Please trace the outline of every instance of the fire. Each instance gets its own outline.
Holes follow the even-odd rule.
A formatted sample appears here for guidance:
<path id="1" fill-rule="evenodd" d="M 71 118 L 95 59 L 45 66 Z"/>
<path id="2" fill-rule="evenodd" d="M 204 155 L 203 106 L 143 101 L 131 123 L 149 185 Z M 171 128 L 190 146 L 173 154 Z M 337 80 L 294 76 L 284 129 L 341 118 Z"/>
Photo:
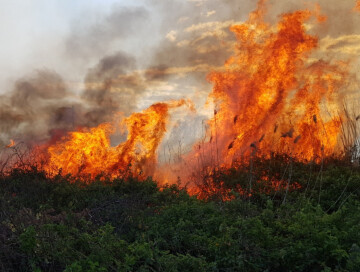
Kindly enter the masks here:
<path id="1" fill-rule="evenodd" d="M 265 10 L 265 1 L 260 1 L 257 10 L 250 14 L 250 18 L 246 23 L 232 26 L 230 29 L 237 37 L 236 52 L 226 63 L 222 70 L 210 72 L 207 79 L 214 84 L 210 97 L 218 109 L 214 111 L 214 117 L 210 120 L 211 134 L 211 139 L 208 144 L 203 147 L 209 150 L 217 149 L 217 162 L 228 165 L 244 154 L 254 154 L 267 156 L 272 152 L 283 154 L 288 154 L 300 160 L 311 160 L 334 154 L 337 149 L 338 140 L 341 124 L 340 117 L 332 117 L 326 116 L 326 112 L 335 111 L 338 107 L 337 102 L 340 95 L 340 91 L 346 79 L 346 64 L 342 63 L 332 65 L 323 61 L 311 62 L 310 55 L 318 44 L 318 38 L 307 33 L 304 25 L 314 14 L 321 23 L 325 17 L 319 15 L 318 7 L 314 13 L 308 10 L 298 11 L 282 15 L 281 19 L 276 28 L 268 25 L 263 21 Z"/>
<path id="2" fill-rule="evenodd" d="M 7 146 L 6 144 L 6 148 L 10 148 L 14 146 L 15 146 L 15 141 L 12 139 L 10 139 L 10 142 Z"/>
<path id="3" fill-rule="evenodd" d="M 355 5 L 355 6 L 353 10 L 359 12 L 360 12 L 360 0 L 358 0 Z"/>
<path id="4" fill-rule="evenodd" d="M 49 147 L 48 150 L 49 156 L 48 163 L 45 168 L 51 173 L 56 173 L 60 168 L 62 174 L 70 174 L 78 176 L 85 175 L 93 178 L 100 174 L 115 177 L 130 169 L 135 174 L 142 172 L 149 176 L 154 170 L 154 166 L 156 163 L 156 151 L 165 133 L 170 109 L 186 105 L 193 107 L 189 101 L 181 100 L 165 103 L 158 103 L 139 113 L 134 113 L 120 123 L 127 128 L 127 140 L 114 147 L 111 146 L 110 136 L 115 132 L 115 126 L 109 123 L 101 124 L 97 127 L 75 132 L 71 132 L 68 136 L 58 143 Z"/>
<path id="5" fill-rule="evenodd" d="M 171 109 L 186 106 L 193 110 L 193 104 L 187 100 L 157 103 L 142 111 L 116 122 L 104 123 L 92 128 L 82 128 L 67 135 L 54 143 L 50 142 L 45 146 L 47 157 L 45 168 L 50 175 L 63 174 L 94 178 L 102 174 L 113 178 L 129 172 L 137 176 L 155 175 L 161 184 L 166 181 L 173 182 L 178 178 L 186 182 L 193 176 L 194 181 L 190 186 L 190 193 L 208 195 L 219 193 L 227 200 L 233 198 L 233 188 L 227 188 L 223 180 L 214 184 L 214 174 L 240 165 L 250 168 L 255 157 L 269 159 L 274 154 L 288 158 L 292 161 L 318 161 L 341 151 L 338 140 L 342 125 L 340 111 L 343 91 L 348 79 L 348 63 L 343 62 L 331 63 L 317 59 L 318 38 L 307 32 L 307 26 L 324 23 L 327 18 L 322 14 L 318 5 L 312 10 L 302 10 L 282 15 L 277 25 L 271 26 L 264 21 L 266 10 L 266 0 L 260 0 L 256 9 L 245 23 L 234 25 L 230 27 L 236 38 L 235 51 L 222 68 L 210 72 L 206 78 L 214 85 L 207 101 L 215 106 L 214 115 L 208 122 L 208 137 L 194 144 L 193 151 L 179 158 L 179 167 L 167 164 L 157 165 L 157 151 L 165 135 Z M 282 189 L 290 187 L 285 180 L 264 175 L 251 182 L 249 188 L 234 188 L 241 196 L 250 197 L 253 193 L 252 185 L 266 183 L 272 188 Z M 120 130 L 126 131 L 126 140 L 116 145 L 112 145 L 111 137 Z M 201 186 L 195 181 L 204 181 L 204 177 L 209 178 L 208 187 Z M 300 185 L 293 183 L 290 188 L 295 190 Z M 360 10 L 360 0 L 355 7 Z M 15 145 L 13 141 L 7 147 Z"/>

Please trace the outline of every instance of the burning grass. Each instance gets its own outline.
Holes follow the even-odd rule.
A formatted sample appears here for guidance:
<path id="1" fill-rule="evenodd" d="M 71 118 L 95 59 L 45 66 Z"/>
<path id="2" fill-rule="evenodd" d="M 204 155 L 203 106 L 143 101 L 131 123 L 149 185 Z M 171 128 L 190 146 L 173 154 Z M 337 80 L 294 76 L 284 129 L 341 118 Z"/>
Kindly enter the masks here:
<path id="1" fill-rule="evenodd" d="M 190 152 L 179 155 L 179 163 L 167 165 L 158 162 L 159 148 L 168 129 L 170 116 L 173 110 L 186 107 L 189 111 L 194 111 L 193 103 L 188 100 L 183 100 L 156 103 L 144 110 L 124 117 L 114 113 L 114 120 L 91 127 L 76 128 L 58 137 L 29 150 L 12 142 L 6 146 L 1 162 L 0 172 L 10 171 L 15 167 L 27 170 L 34 166 L 45 171 L 49 177 L 70 175 L 86 184 L 99 177 L 105 181 L 132 175 L 143 180 L 150 176 L 158 177 L 160 183 L 174 183 L 179 180 L 202 198 L 206 198 L 218 193 L 225 199 L 231 199 L 234 192 L 244 197 L 254 196 L 256 192 L 285 191 L 284 203 L 289 191 L 303 188 L 292 169 L 297 164 L 324 166 L 324 162 L 333 157 L 342 158 L 355 164 L 358 162 L 358 115 L 343 107 L 344 95 L 348 90 L 350 77 L 348 62 L 334 62 L 314 58 L 318 45 L 318 37 L 307 32 L 306 24 L 323 24 L 327 17 L 321 14 L 318 6 L 281 15 L 277 24 L 271 25 L 264 21 L 267 2 L 261 0 L 246 22 L 229 27 L 237 39 L 232 56 L 226 61 L 224 67 L 209 72 L 207 79 L 214 85 L 207 102 L 215 107 L 214 113 L 207 122 L 208 127 L 205 138 L 196 142 Z M 274 156 L 283 156 L 284 170 L 271 174 Z M 120 131 L 124 139 L 115 145 L 110 141 L 113 134 Z M 240 174 L 235 185 L 222 177 L 233 175 L 234 171 Z M 269 171 L 262 170 L 254 174 L 254 168 L 269 164 Z"/>
<path id="2" fill-rule="evenodd" d="M 93 127 L 75 128 L 36 146 L 13 140 L 0 149 L 0 270 L 7 271 L 319 271 L 360 271 L 359 201 L 360 193 L 358 108 L 343 106 L 350 83 L 349 62 L 333 62 L 314 58 L 318 45 L 318 37 L 308 33 L 306 24 L 322 24 L 327 20 L 316 5 L 313 10 L 301 10 L 281 15 L 277 25 L 269 25 L 264 20 L 266 1 L 260 0 L 256 9 L 245 23 L 234 25 L 230 28 L 236 38 L 235 51 L 222 68 L 208 72 L 208 80 L 214 85 L 207 103 L 214 105 L 214 115 L 209 117 L 204 138 L 196 141 L 189 153 L 179 153 L 177 162 L 161 163 L 158 158 L 159 149 L 168 129 L 171 112 L 178 108 L 194 111 L 193 102 L 186 100 L 155 103 L 143 111 L 120 117 Z M 121 141 L 113 145 L 111 139 L 115 132 L 121 132 Z M 160 178 L 155 183 L 150 176 Z"/>

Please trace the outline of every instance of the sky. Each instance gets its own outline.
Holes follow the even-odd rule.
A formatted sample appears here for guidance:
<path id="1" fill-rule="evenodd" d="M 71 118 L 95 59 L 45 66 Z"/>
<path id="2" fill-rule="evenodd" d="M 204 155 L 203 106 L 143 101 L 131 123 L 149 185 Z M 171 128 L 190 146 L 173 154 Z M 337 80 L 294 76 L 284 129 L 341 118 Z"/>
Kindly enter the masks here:
<path id="1" fill-rule="evenodd" d="M 1 40 L 0 65 L 1 73 L 0 77 L 1 87 L 4 87 L 4 83 L 8 80 L 14 79 L 34 68 L 44 66 L 50 66 L 58 56 L 59 52 L 57 47 L 61 42 L 68 30 L 70 21 L 75 19 L 82 7 L 79 5 L 71 5 L 70 2 L 77 3 L 74 1 L 41 1 L 37 0 L 33 1 L 22 1 L 18 0 L 10 1 L 2 1 L 0 12 L 0 34 Z"/>
<path id="2" fill-rule="evenodd" d="M 79 0 L 50 1 L 46 0 L 0 0 L 0 138 L 0 144 L 24 134 L 34 138 L 40 137 L 49 138 L 52 130 L 59 125 L 53 120 L 60 120 L 60 128 L 67 122 L 67 108 L 78 110 L 79 125 L 94 126 L 109 119 L 114 112 L 120 111 L 127 115 L 145 108 L 155 102 L 189 97 L 195 104 L 198 114 L 196 121 L 201 124 L 212 109 L 204 105 L 212 87 L 205 77 L 209 72 L 222 66 L 232 53 L 235 39 L 228 27 L 247 20 L 249 12 L 255 9 L 257 1 L 251 0 Z M 360 13 L 353 10 L 356 0 L 309 0 L 304 2 L 296 0 L 268 0 L 268 12 L 265 19 L 270 23 L 276 23 L 282 13 L 306 8 L 316 10 L 319 2 L 319 12 L 329 17 L 325 23 L 319 24 L 312 21 L 307 25 L 309 32 L 319 37 L 319 47 L 314 57 L 334 61 L 341 59 L 349 62 L 355 78 L 360 72 Z"/>
<path id="3" fill-rule="evenodd" d="M 4 93 L 16 79 L 34 70 L 46 68 L 55 70 L 70 80 L 79 80 L 90 66 L 95 63 L 101 54 L 106 54 L 110 52 L 110 48 L 102 48 L 103 52 L 93 53 L 83 57 L 87 58 L 86 62 L 66 55 L 66 44 L 73 34 L 72 30 L 83 31 L 100 21 L 115 9 L 130 7 L 142 7 L 146 13 L 145 20 L 146 25 L 141 25 L 138 31 L 134 30 L 132 35 L 126 35 L 126 41 L 121 43 L 115 43 L 110 46 L 113 51 L 119 49 L 139 55 L 144 52 L 151 51 L 153 46 L 166 36 L 170 41 L 174 41 L 178 38 L 179 30 L 166 28 L 170 26 L 175 28 L 182 24 L 186 27 L 186 22 L 200 22 L 209 19 L 228 21 L 236 21 L 246 19 L 245 15 L 253 8 L 256 1 L 245 0 L 239 1 L 221 1 L 223 5 L 215 4 L 220 1 L 193 0 L 175 1 L 109 0 L 103 1 L 99 0 L 79 1 L 64 0 L 60 1 L 34 0 L 30 1 L 14 0 L 1 0 L 0 19 L 0 33 L 1 41 L 0 62 L 0 93 Z M 336 24 L 344 25 L 341 21 L 343 17 L 338 2 L 321 0 L 323 10 L 334 12 L 338 12 Z M 295 0 L 289 1 L 273 1 L 276 10 L 283 12 L 297 5 Z M 340 5 L 346 10 L 354 5 L 355 1 L 347 0 Z M 356 28 L 356 21 L 348 23 L 350 28 Z M 330 35 L 338 34 L 333 26 Z M 174 6 L 179 10 L 171 10 L 170 6 Z M 142 56 L 143 63 L 149 60 Z M 236 10 L 244 9 L 242 13 Z M 169 21 L 168 26 L 164 21 Z M 316 1 L 306 1 L 310 3 Z M 237 2 L 236 7 L 233 3 Z"/>
<path id="4" fill-rule="evenodd" d="M 8 92 L 15 81 L 19 78 L 39 69 L 47 69 L 54 70 L 63 76 L 68 81 L 81 81 L 89 68 L 96 64 L 99 59 L 104 56 L 120 50 L 130 53 L 141 59 L 141 66 L 151 65 L 153 54 L 162 39 L 175 42 L 179 31 L 175 28 L 181 26 L 185 28 L 202 21 L 211 21 L 216 12 L 213 4 L 206 8 L 204 0 L 167 1 L 155 0 L 106 0 L 72 1 L 68 0 L 58 1 L 36 0 L 29 1 L 15 0 L 1 0 L 0 19 L 0 36 L 1 40 L 0 63 L 0 93 Z M 119 28 L 128 27 L 129 31 L 115 31 L 116 26 L 111 26 L 111 20 L 112 12 L 114 16 L 125 17 L 124 22 L 118 22 Z M 246 3 L 245 15 L 254 5 Z M 230 7 L 224 6 L 224 13 L 221 17 L 225 18 Z M 134 18 L 126 21 L 126 14 Z M 98 35 L 102 28 L 106 33 Z M 72 53 L 69 48 L 73 42 Z M 93 42 L 98 38 L 98 43 Z M 93 39 L 87 36 L 93 35 Z M 221 14 L 221 10 L 216 13 Z"/>
<path id="5" fill-rule="evenodd" d="M 26 1 L 18 0 L 1 0 L 0 19 L 0 34 L 1 40 L 0 63 L 0 93 L 6 92 L 16 79 L 37 69 L 50 69 L 58 71 L 69 79 L 78 80 L 83 76 L 85 71 L 88 67 L 75 61 L 76 68 L 66 54 L 66 43 L 70 36 L 73 28 L 86 28 L 99 21 L 115 7 L 143 6 L 143 1 L 113 0 L 108 0 L 104 1 L 98 0 L 77 1 L 65 0 L 59 1 L 37 0 Z M 89 67 L 94 60 L 89 57 L 88 63 Z M 62 61 L 65 57 L 66 61 Z"/>

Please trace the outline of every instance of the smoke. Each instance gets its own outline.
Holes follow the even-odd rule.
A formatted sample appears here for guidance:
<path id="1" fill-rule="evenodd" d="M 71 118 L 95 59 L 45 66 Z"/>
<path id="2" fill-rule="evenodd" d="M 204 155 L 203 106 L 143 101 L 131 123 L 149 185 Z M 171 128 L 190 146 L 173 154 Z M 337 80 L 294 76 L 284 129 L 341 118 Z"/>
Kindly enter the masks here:
<path id="1" fill-rule="evenodd" d="M 0 145 L 5 145 L 10 138 L 19 139 L 27 143 L 38 143 L 53 137 L 59 137 L 68 131 L 72 130 L 79 126 L 84 127 L 92 127 L 104 122 L 111 121 L 115 113 L 120 112 L 126 115 L 130 114 L 136 109 L 138 97 L 153 83 L 134 71 L 135 67 L 135 59 L 122 52 L 118 52 L 112 55 L 102 58 L 94 67 L 89 69 L 84 81 L 85 88 L 79 97 L 73 94 L 60 76 L 55 72 L 47 70 L 36 71 L 32 76 L 20 79 L 16 82 L 12 91 L 0 97 Z"/>
<path id="2" fill-rule="evenodd" d="M 111 120 L 113 114 L 120 111 L 127 115 L 135 109 L 137 102 L 137 98 L 146 88 L 146 82 L 135 70 L 136 59 L 129 54 L 115 49 L 120 47 L 145 23 L 148 16 L 147 10 L 142 7 L 122 7 L 115 4 L 109 13 L 83 17 L 72 23 L 71 30 L 63 40 L 63 50 L 62 61 L 58 61 L 59 70 L 70 70 L 64 74 L 81 74 L 85 67 L 91 65 L 85 74 L 83 83 L 68 84 L 67 79 L 50 69 L 41 69 L 15 80 L 13 87 L 0 97 L 0 147 L 6 145 L 10 139 L 27 143 L 41 143 L 52 138 L 57 139 L 68 131 L 73 130 L 80 126 L 92 127 L 102 122 Z M 84 90 L 72 89 L 82 85 Z M 96 18 L 94 21 L 88 18 Z M 77 78 L 71 75 L 70 78 Z"/>
<path id="3" fill-rule="evenodd" d="M 162 15 L 162 26 L 163 38 L 154 49 L 150 68 L 157 68 L 159 75 L 162 71 L 166 76 L 169 67 L 194 67 L 190 76 L 194 76 L 200 81 L 204 81 L 206 73 L 211 69 L 223 64 L 226 59 L 230 56 L 232 47 L 231 43 L 235 40 L 233 35 L 229 30 L 229 26 L 237 21 L 245 20 L 248 13 L 251 9 L 253 5 L 252 1 L 233 1 L 225 0 L 220 4 L 222 9 L 219 9 L 219 2 L 211 0 L 207 1 L 174 1 L 170 2 L 153 0 L 153 4 Z"/>
<path id="4" fill-rule="evenodd" d="M 36 71 L 32 76 L 20 79 L 16 82 L 12 91 L 6 94 L 0 96 L 0 145 L 6 143 L 9 137 L 14 138 L 19 138 L 23 141 L 40 141 L 46 139 L 52 129 L 56 128 L 61 129 L 65 129 L 70 121 L 66 111 L 71 103 L 66 99 L 69 94 L 62 78 L 57 73 L 48 70 Z"/>
<path id="5" fill-rule="evenodd" d="M 192 99 L 200 110 L 200 115 L 212 86 L 207 82 L 206 76 L 210 71 L 222 66 L 233 52 L 235 38 L 233 33 L 229 31 L 229 26 L 246 20 L 249 12 L 255 8 L 256 1 L 245 0 L 241 1 L 232 0 L 172 1 L 151 0 L 142 6 L 125 7 L 114 4 L 109 12 L 83 13 L 69 25 L 69 30 L 55 49 L 60 51 L 57 63 L 48 69 L 40 69 L 16 80 L 12 88 L 0 97 L 0 146 L 7 144 L 10 138 L 17 139 L 27 142 L 42 142 L 54 137 L 59 131 L 66 132 L 79 126 L 92 127 L 112 119 L 115 113 L 121 112 L 127 115 L 157 101 L 186 97 Z M 321 13 L 328 16 L 327 22 L 312 25 L 309 31 L 318 33 L 323 52 L 321 56 L 338 55 L 341 50 L 350 46 L 349 52 L 357 53 L 359 29 L 360 17 L 357 13 L 351 12 L 355 2 L 347 1 L 340 4 L 335 0 L 320 0 Z M 304 8 L 303 3 L 295 0 L 287 1 L 269 0 L 266 20 L 270 22 L 276 21 L 281 13 Z M 200 124 L 206 116 L 202 115 L 193 122 L 180 122 L 182 130 L 187 131 L 186 124 Z M 68 79 L 74 75 L 80 75 L 81 79 L 73 85 Z M 314 9 L 316 1 L 309 1 L 305 8 Z M 192 142 L 185 138 L 185 143 Z"/>
<path id="6" fill-rule="evenodd" d="M 81 59 L 87 61 L 97 56 L 103 56 L 109 54 L 111 51 L 124 45 L 126 39 L 130 38 L 135 33 L 139 33 L 139 29 L 143 28 L 146 26 L 149 16 L 148 11 L 143 7 L 125 7 L 114 5 L 112 8 L 110 13 L 105 15 L 103 14 L 97 16 L 93 16 L 97 19 L 89 25 L 89 15 L 85 14 L 86 19 L 80 19 L 74 23 L 71 31 L 65 41 L 65 49 L 67 54 L 72 58 Z"/>
<path id="7" fill-rule="evenodd" d="M 286 1 L 269 0 L 268 2 L 269 12 L 266 19 L 273 22 L 277 18 L 272 14 L 280 14 L 286 12 L 291 12 L 297 10 L 306 8 L 312 10 L 316 8 L 317 3 L 319 7 L 319 12 L 327 17 L 327 20 L 323 23 L 314 25 L 314 27 L 311 31 L 316 34 L 321 38 L 328 36 L 335 37 L 352 34 L 360 34 L 360 30 L 358 26 L 360 22 L 360 16 L 352 11 L 355 5 L 355 1 L 344 1 L 340 2 L 335 0 L 327 0 L 307 1 L 306 3 L 294 0 Z"/>
<path id="8" fill-rule="evenodd" d="M 211 86 L 206 85 L 206 76 L 211 70 L 215 70 L 223 65 L 233 52 L 235 39 L 234 34 L 228 29 L 231 25 L 243 22 L 247 19 L 249 12 L 255 9 L 257 1 L 246 1 L 224 0 L 220 2 L 215 0 L 199 1 L 162 1 L 152 0 L 153 7 L 162 15 L 161 29 L 163 34 L 162 40 L 154 47 L 149 68 L 152 72 L 151 74 L 179 85 L 190 82 L 202 89 L 210 90 Z M 288 1 L 278 1 L 266 0 L 267 10 L 265 20 L 271 24 L 276 23 L 281 14 L 301 9 L 318 10 L 319 16 L 323 15 L 327 16 L 327 21 L 318 24 L 315 17 L 307 26 L 311 34 L 319 37 L 320 41 L 330 39 L 329 43 L 333 44 L 337 38 L 352 34 L 360 34 L 359 24 L 360 16 L 351 11 L 355 2 L 349 1 L 340 4 L 336 1 L 309 1 L 305 3 L 294 0 Z M 358 38 L 354 43 L 354 37 L 345 38 L 343 40 L 339 50 L 330 51 L 325 48 L 321 48 L 315 57 L 329 59 L 343 59 L 356 57 L 359 50 L 355 48 L 358 43 Z M 349 46 L 354 53 L 350 56 L 346 54 L 338 54 L 342 49 Z M 200 108 L 205 101 L 205 95 L 200 99 L 193 95 L 192 99 L 199 99 L 195 102 Z M 184 93 L 191 96 L 195 93 Z M 177 66 L 178 70 L 170 69 Z M 317 8 L 316 2 L 320 2 Z M 182 80 L 186 76 L 186 81 Z"/>
<path id="9" fill-rule="evenodd" d="M 90 109 L 86 112 L 84 121 L 87 126 L 93 126 L 103 122 L 111 120 L 112 116 L 117 112 L 121 112 L 127 115 L 131 114 L 137 107 L 137 100 L 151 83 L 146 81 L 144 77 L 135 71 L 135 59 L 122 52 L 118 52 L 110 56 L 107 56 L 100 60 L 98 64 L 89 70 L 85 78 L 85 89 L 81 96 L 83 101 Z"/>

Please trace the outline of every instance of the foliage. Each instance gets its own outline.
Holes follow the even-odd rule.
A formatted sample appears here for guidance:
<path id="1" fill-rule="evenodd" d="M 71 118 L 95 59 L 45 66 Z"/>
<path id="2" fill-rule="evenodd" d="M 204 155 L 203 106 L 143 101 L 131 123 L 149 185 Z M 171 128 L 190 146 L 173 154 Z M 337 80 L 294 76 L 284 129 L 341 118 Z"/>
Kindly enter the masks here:
<path id="1" fill-rule="evenodd" d="M 35 169 L 24 171 L 15 168 L 10 175 L 0 177 L 0 271 L 250 271 L 360 271 L 360 174 L 357 169 L 335 161 L 327 162 L 322 165 L 314 163 L 297 163 L 285 158 L 273 158 L 269 160 L 259 158 L 252 163 L 254 168 L 251 174 L 241 167 L 217 171 L 203 183 L 219 190 L 209 191 L 204 185 L 201 189 L 209 194 L 201 199 L 189 195 L 185 189 L 175 185 L 160 187 L 150 178 L 140 181 L 133 177 L 111 181 L 100 177 L 87 185 L 70 176 L 49 178 L 42 172 Z M 284 185 L 297 183 L 297 187 L 271 187 L 267 181 L 273 178 L 282 179 Z M 253 181 L 251 192 L 248 184 L 250 174 Z"/>

